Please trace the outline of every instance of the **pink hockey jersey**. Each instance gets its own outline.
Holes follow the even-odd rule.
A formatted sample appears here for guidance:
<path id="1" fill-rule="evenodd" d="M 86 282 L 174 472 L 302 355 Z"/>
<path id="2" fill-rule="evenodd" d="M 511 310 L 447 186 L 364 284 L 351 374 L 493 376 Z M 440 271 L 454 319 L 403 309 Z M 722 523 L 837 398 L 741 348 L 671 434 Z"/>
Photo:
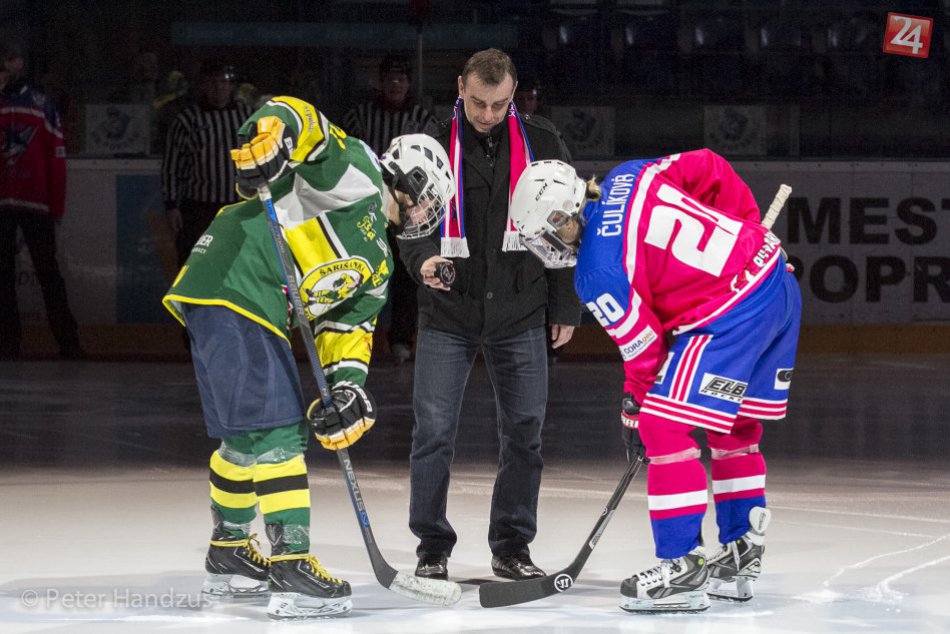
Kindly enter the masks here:
<path id="1" fill-rule="evenodd" d="M 642 403 L 666 356 L 668 337 L 701 327 L 729 311 L 767 276 L 779 260 L 780 241 L 761 225 L 759 210 L 749 189 L 723 157 L 705 149 L 654 159 L 625 162 L 614 169 L 603 179 L 601 200 L 588 203 L 583 212 L 586 222 L 575 271 L 575 285 L 579 296 L 621 350 L 626 375 L 624 389 Z"/>

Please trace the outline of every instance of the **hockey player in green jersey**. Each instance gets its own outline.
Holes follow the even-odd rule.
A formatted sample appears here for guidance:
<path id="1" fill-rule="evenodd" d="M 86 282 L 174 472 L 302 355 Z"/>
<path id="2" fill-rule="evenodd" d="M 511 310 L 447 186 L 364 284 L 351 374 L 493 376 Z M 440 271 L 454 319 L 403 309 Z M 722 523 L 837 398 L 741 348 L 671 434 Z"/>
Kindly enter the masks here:
<path id="1" fill-rule="evenodd" d="M 232 151 L 239 191 L 248 200 L 222 208 L 204 235 L 199 238 L 162 303 L 187 329 L 208 434 L 222 442 L 209 461 L 213 531 L 205 565 L 208 575 L 202 590 L 209 595 L 240 597 L 271 595 L 267 614 L 273 618 L 308 618 L 346 614 L 351 608 L 349 583 L 331 576 L 309 552 L 310 498 L 304 457 L 309 427 L 324 447 L 333 451 L 353 444 L 374 424 L 376 407 L 365 387 L 376 317 L 385 304 L 387 283 L 393 263 L 386 239 L 387 221 L 408 235 L 426 235 L 439 225 L 444 207 L 456 188 L 445 154 L 437 142 L 423 135 L 398 136 L 380 161 L 363 142 L 348 136 L 308 103 L 291 97 L 275 97 L 251 116 L 239 131 L 243 146 Z M 306 412 L 289 336 L 295 321 L 275 248 L 257 188 L 269 185 L 284 238 L 295 261 L 299 284 L 335 406 L 327 408 L 317 399 Z M 249 529 L 259 504 L 272 552 L 269 558 L 262 556 Z"/>

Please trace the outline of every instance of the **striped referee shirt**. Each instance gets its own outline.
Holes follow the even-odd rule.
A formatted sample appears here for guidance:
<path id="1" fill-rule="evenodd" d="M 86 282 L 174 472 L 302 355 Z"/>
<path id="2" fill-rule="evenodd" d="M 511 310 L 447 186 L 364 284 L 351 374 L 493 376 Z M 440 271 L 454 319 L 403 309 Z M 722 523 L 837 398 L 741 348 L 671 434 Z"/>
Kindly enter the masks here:
<path id="1" fill-rule="evenodd" d="M 237 132 L 243 123 L 252 113 L 251 108 L 241 103 L 233 102 L 219 111 L 200 104 L 194 104 L 183 109 L 172 122 L 168 132 L 162 166 L 163 194 L 166 208 L 178 207 L 183 200 L 223 204 L 238 201 L 235 186 L 234 167 L 230 157 L 230 150 L 238 146 Z"/>
<path id="2" fill-rule="evenodd" d="M 407 134 L 422 133 L 433 135 L 437 132 L 438 121 L 429 111 L 418 105 L 410 105 L 400 111 L 392 111 L 382 108 L 377 101 L 362 103 L 346 113 L 343 118 L 343 127 L 347 134 L 363 140 L 377 155 L 381 155 L 387 148 L 394 137 Z"/>

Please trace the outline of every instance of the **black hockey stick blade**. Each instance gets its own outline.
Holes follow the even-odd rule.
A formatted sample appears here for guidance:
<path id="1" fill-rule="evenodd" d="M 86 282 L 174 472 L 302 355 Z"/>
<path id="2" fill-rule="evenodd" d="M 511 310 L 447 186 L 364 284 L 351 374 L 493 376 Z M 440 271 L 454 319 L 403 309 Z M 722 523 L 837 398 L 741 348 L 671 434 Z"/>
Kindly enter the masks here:
<path id="1" fill-rule="evenodd" d="M 574 585 L 580 572 L 600 538 L 630 483 L 644 462 L 642 451 L 634 461 L 629 464 L 620 481 L 580 552 L 569 566 L 553 574 L 537 578 L 512 582 L 491 582 L 483 584 L 479 587 L 479 600 L 482 607 L 488 608 L 510 606 L 546 598 L 565 591 Z"/>

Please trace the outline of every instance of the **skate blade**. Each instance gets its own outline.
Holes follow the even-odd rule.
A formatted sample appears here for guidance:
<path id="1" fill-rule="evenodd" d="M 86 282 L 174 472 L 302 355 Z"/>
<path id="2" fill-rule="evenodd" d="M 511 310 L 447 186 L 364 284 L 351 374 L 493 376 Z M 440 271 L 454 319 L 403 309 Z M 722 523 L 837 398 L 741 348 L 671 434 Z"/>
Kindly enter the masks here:
<path id="1" fill-rule="evenodd" d="M 239 575 L 227 575 L 209 574 L 204 581 L 202 588 L 203 595 L 213 600 L 226 599 L 234 599 L 245 600 L 270 596 L 270 588 L 266 581 L 261 581 Z"/>
<path id="2" fill-rule="evenodd" d="M 273 620 L 303 620 L 340 617 L 349 613 L 352 609 L 352 602 L 349 597 L 334 599 L 321 599 L 295 593 L 272 593 L 267 609 L 267 616 Z"/>
<path id="3" fill-rule="evenodd" d="M 704 611 L 710 607 L 710 601 L 705 591 L 695 591 L 693 592 L 680 594 L 662 599 L 637 599 L 629 597 L 622 597 L 619 607 L 625 611 L 637 614 L 678 613 L 695 613 Z"/>
<path id="4" fill-rule="evenodd" d="M 748 578 L 736 577 L 729 580 L 721 580 L 711 579 L 708 591 L 709 598 L 719 601 L 742 603 L 750 601 L 754 596 L 754 580 Z"/>

